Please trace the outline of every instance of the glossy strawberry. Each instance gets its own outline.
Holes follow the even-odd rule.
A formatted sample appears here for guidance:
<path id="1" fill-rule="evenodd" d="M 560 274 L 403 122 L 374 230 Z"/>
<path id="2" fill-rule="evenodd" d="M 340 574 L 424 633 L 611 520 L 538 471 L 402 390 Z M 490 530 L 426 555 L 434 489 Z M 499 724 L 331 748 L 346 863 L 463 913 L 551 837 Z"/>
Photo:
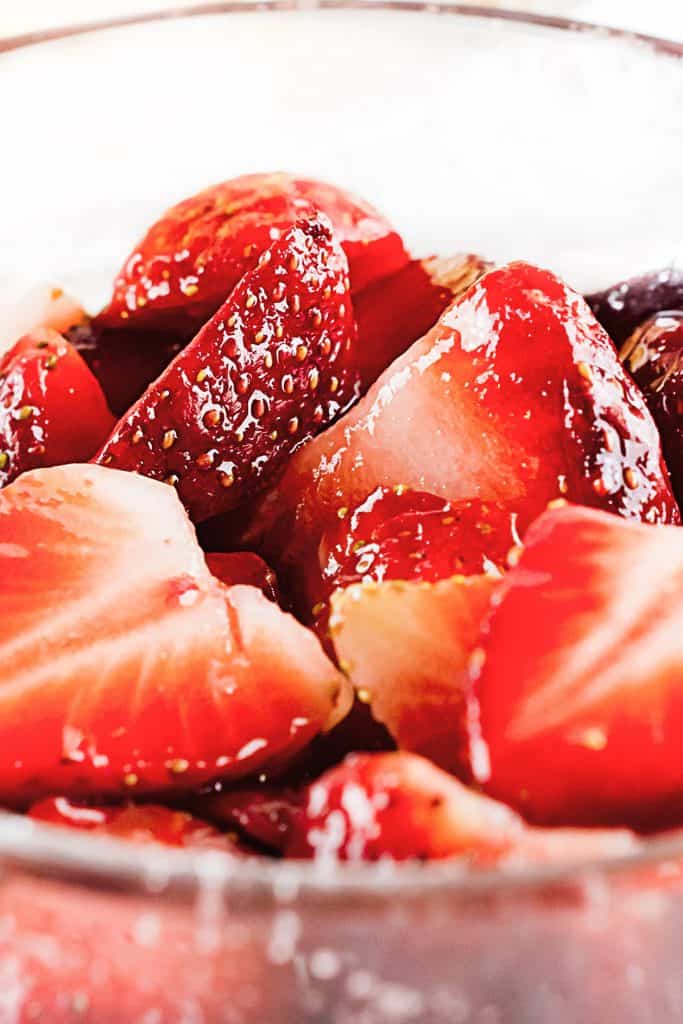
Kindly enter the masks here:
<path id="1" fill-rule="evenodd" d="M 367 389 L 387 367 L 413 343 L 427 333 L 451 302 L 477 280 L 490 265 L 477 256 L 469 254 L 446 258 L 433 258 L 421 261 L 413 260 L 389 276 L 377 280 L 354 297 L 354 305 L 359 331 L 359 367 L 363 391 Z"/>
<path id="2" fill-rule="evenodd" d="M 282 173 L 245 175 L 209 188 L 169 209 L 149 230 L 125 262 L 115 282 L 111 302 L 97 319 L 101 325 L 136 324 L 185 330 L 189 323 L 197 328 L 217 310 L 242 277 L 254 267 L 260 254 L 282 233 L 290 229 L 299 218 L 321 211 L 330 219 L 336 236 L 346 250 L 353 290 L 360 290 L 376 279 L 392 273 L 409 260 L 399 236 L 373 207 L 335 186 Z"/>
<path id="3" fill-rule="evenodd" d="M 297 790 L 285 787 L 266 785 L 222 790 L 219 783 L 216 791 L 199 796 L 193 804 L 198 813 L 226 829 L 235 831 L 248 841 L 273 853 L 281 853 L 286 845 L 294 824 L 301 811 L 301 793 Z"/>
<path id="4" fill-rule="evenodd" d="M 339 664 L 348 675 L 361 699 L 368 704 L 375 719 L 385 725 L 399 747 L 423 754 L 447 770 L 468 775 L 465 708 L 469 661 L 478 641 L 481 625 L 499 581 L 490 575 L 444 579 L 437 583 L 393 581 L 356 584 L 333 594 L 330 633 Z"/>
<path id="5" fill-rule="evenodd" d="M 403 752 L 380 755 L 352 755 L 310 787 L 303 814 L 297 820 L 287 850 L 288 856 L 354 861 L 460 858 L 472 867 L 515 866 L 527 863 L 559 863 L 605 856 L 619 856 L 636 851 L 638 844 L 630 832 L 622 831 L 541 830 L 528 828 L 513 810 L 471 790 L 421 757 Z"/>
<path id="6" fill-rule="evenodd" d="M 561 497 L 651 522 L 678 522 L 679 516 L 662 459 L 658 432 L 640 393 L 620 365 L 614 347 L 581 298 L 550 273 L 520 262 L 487 273 L 445 312 L 436 326 L 392 365 L 347 415 L 294 456 L 276 487 L 264 500 L 245 539 L 246 547 L 261 543 L 278 573 L 292 571 L 346 509 L 353 509 L 379 485 L 408 487 L 454 501 L 474 498 L 512 503 L 522 518 L 530 522 L 552 500 Z"/>
<path id="7" fill-rule="evenodd" d="M 665 459 L 672 479 L 672 485 L 680 506 L 683 507 L 683 311 L 662 312 L 647 321 L 624 343 L 620 353 L 621 360 L 639 385 L 660 432 Z"/>
<path id="8" fill-rule="evenodd" d="M 587 300 L 597 318 L 617 345 L 621 345 L 637 327 L 652 316 L 662 311 L 683 307 L 683 268 L 668 267 L 661 270 L 634 277 L 620 282 L 607 289 L 588 296 Z"/>
<path id="9" fill-rule="evenodd" d="M 680 739 L 683 728 L 683 644 L 683 530 L 627 522 L 594 510 L 570 506 L 546 512 L 528 531 L 521 560 L 500 585 L 472 667 L 473 677 L 469 715 L 476 776 L 492 795 L 513 805 L 530 819 L 543 823 L 614 823 L 652 826 L 683 819 L 683 764 L 680 757 Z"/>
<path id="10" fill-rule="evenodd" d="M 32 819 L 64 827 L 83 830 L 140 843 L 154 842 L 176 847 L 210 848 L 232 853 L 239 852 L 239 846 L 235 841 L 208 823 L 185 812 L 154 804 L 128 804 L 116 806 L 97 806 L 74 802 L 63 796 L 46 798 L 30 808 L 29 815 Z"/>
<path id="11" fill-rule="evenodd" d="M 311 634 L 251 586 L 225 587 L 210 574 L 190 525 L 172 489 L 139 476 L 90 465 L 29 472 L 0 492 L 0 660 L 0 801 L 16 804 L 55 792 L 70 796 L 152 792 L 196 786 L 211 779 L 249 776 L 275 757 L 282 761 L 302 748 L 322 728 L 331 727 L 348 709 L 348 689 Z"/>
<path id="12" fill-rule="evenodd" d="M 54 331 L 45 328 L 36 330 L 19 341 L 0 359 L 0 488 L 25 471 L 39 467 L 87 460 L 95 453 L 114 423 L 99 385 L 73 347 Z"/>
<path id="13" fill-rule="evenodd" d="M 194 520 L 199 521 L 241 504 L 277 473 L 290 453 L 324 426 L 354 397 L 357 381 L 354 364 L 355 327 L 347 285 L 346 259 L 333 238 L 327 221 L 317 216 L 290 229 L 263 254 L 256 268 L 244 277 L 220 309 L 117 426 L 97 458 L 103 464 L 134 471 L 173 484 Z"/>
<path id="14" fill-rule="evenodd" d="M 238 584 L 247 584 L 258 588 L 272 601 L 279 604 L 279 590 L 276 576 L 266 563 L 257 555 L 251 552 L 235 552 L 231 553 L 209 553 L 205 556 L 207 565 L 212 573 L 227 586 Z"/>

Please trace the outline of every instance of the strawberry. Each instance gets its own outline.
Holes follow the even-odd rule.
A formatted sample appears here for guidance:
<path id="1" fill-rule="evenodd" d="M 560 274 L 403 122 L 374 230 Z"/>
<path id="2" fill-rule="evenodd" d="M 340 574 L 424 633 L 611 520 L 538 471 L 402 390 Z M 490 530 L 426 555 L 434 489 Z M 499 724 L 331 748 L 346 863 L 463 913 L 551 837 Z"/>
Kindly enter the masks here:
<path id="1" fill-rule="evenodd" d="M 423 336 L 435 323 L 454 298 L 463 293 L 490 265 L 475 255 L 469 254 L 445 259 L 439 258 L 411 261 L 391 275 L 378 279 L 354 297 L 354 306 L 359 332 L 359 368 L 363 392 L 367 390 L 382 372 L 415 341 Z"/>
<path id="2" fill-rule="evenodd" d="M 444 579 L 437 583 L 393 581 L 356 584 L 333 594 L 330 633 L 339 664 L 350 678 L 362 700 L 368 703 L 375 719 L 385 725 L 399 747 L 423 754 L 448 771 L 466 772 L 466 727 L 464 719 L 469 660 L 478 640 L 481 624 L 499 581 L 490 575 Z"/>
<path id="3" fill-rule="evenodd" d="M 251 552 L 234 552 L 232 553 L 209 553 L 205 556 L 208 567 L 213 574 L 226 585 L 245 584 L 256 587 L 263 592 L 265 596 L 279 604 L 279 593 L 277 579 L 274 573 L 259 556 Z"/>
<path id="4" fill-rule="evenodd" d="M 246 547 L 260 546 L 284 580 L 345 511 L 357 507 L 378 485 L 409 487 L 453 501 L 475 498 L 510 503 L 523 521 L 531 521 L 552 500 L 562 496 L 624 515 L 656 522 L 679 522 L 679 516 L 662 459 L 658 432 L 641 395 L 619 363 L 614 347 L 583 301 L 552 274 L 521 262 L 487 273 L 448 309 L 433 329 L 388 368 L 362 400 L 345 417 L 293 456 L 277 486 L 264 498 L 242 540 Z"/>
<path id="5" fill-rule="evenodd" d="M 621 350 L 620 357 L 642 391 L 646 401 L 660 432 L 664 454 L 672 480 L 672 485 L 680 506 L 683 507 L 683 311 L 661 313 L 647 321 L 626 341 Z"/>
<path id="6" fill-rule="evenodd" d="M 597 318 L 617 345 L 621 345 L 636 328 L 652 316 L 662 311 L 683 307 L 683 268 L 668 267 L 659 271 L 652 272 L 622 281 L 605 290 L 587 296 L 587 300 Z"/>
<path id="7" fill-rule="evenodd" d="M 528 828 L 513 810 L 469 789 L 421 757 L 403 752 L 371 755 L 352 755 L 309 787 L 303 814 L 297 819 L 286 851 L 288 856 L 351 861 L 461 858 L 469 866 L 479 868 L 497 865 L 519 866 L 528 863 L 559 863 L 605 856 L 618 856 L 634 852 L 639 847 L 634 836 L 626 831 L 541 830 Z"/>
<path id="8" fill-rule="evenodd" d="M 121 421 L 99 454 L 98 461 L 115 468 L 131 470 L 174 484 L 193 519 L 200 521 L 237 506 L 265 484 L 282 467 L 289 454 L 334 417 L 354 398 L 357 381 L 353 362 L 355 333 L 344 254 L 335 242 L 327 220 L 316 216 L 287 231 L 262 254 L 257 266 L 240 281 L 231 296 Z"/>
<path id="9" fill-rule="evenodd" d="M 0 488 L 26 470 L 69 462 L 85 461 L 92 456 L 109 432 L 114 422 L 98 384 L 74 348 L 52 329 L 42 328 L 34 331 L 17 342 L 0 360 Z"/>
<path id="10" fill-rule="evenodd" d="M 630 523 L 594 510 L 570 506 L 546 512 L 528 531 L 520 561 L 500 585 L 473 661 L 469 716 L 475 775 L 488 792 L 518 808 L 527 818 L 541 823 L 661 825 L 670 817 L 680 822 L 683 803 L 683 766 L 679 753 L 683 719 L 683 648 L 680 637 L 683 620 L 683 530 Z"/>
<path id="11" fill-rule="evenodd" d="M 62 288 L 43 284 L 35 286 L 18 298 L 14 296 L 12 303 L 6 302 L 0 313 L 0 357 L 13 345 L 17 339 L 40 328 L 48 328 L 63 333 L 87 321 L 86 313 L 80 304 L 72 297 L 64 292 Z"/>
<path id="12" fill-rule="evenodd" d="M 110 303 L 97 319 L 98 325 L 143 324 L 157 328 L 186 330 L 189 323 L 199 328 L 218 308 L 267 247 L 299 219 L 319 211 L 329 217 L 337 237 L 346 250 L 353 290 L 358 291 L 374 280 L 392 273 L 409 260 L 400 238 L 380 214 L 368 204 L 334 186 L 282 173 L 245 175 L 207 189 L 171 208 L 153 225 L 126 260 L 116 280 Z"/>
<path id="13" fill-rule="evenodd" d="M 239 852 L 239 845 L 233 840 L 209 824 L 185 812 L 154 804 L 128 804 L 117 806 L 97 806 L 74 802 L 63 796 L 47 798 L 33 805 L 28 812 L 32 819 L 59 826 L 84 830 L 141 843 L 154 842 L 176 847 L 210 848 L 235 853 Z"/>
<path id="14" fill-rule="evenodd" d="M 298 790 L 280 786 L 268 786 L 262 785 L 222 791 L 219 782 L 216 791 L 197 797 L 194 803 L 195 809 L 203 816 L 224 828 L 235 831 L 248 841 L 273 853 L 282 853 L 295 822 L 301 810 L 300 803 L 301 796 Z"/>
<path id="15" fill-rule="evenodd" d="M 32 471 L 0 492 L 0 665 L 0 801 L 14 805 L 55 792 L 72 797 L 156 792 L 200 785 L 214 777 L 235 778 L 250 775 L 272 760 L 296 753 L 321 729 L 331 727 L 348 708 L 348 687 L 321 650 L 314 636 L 252 586 L 225 587 L 210 574 L 190 525 L 172 488 L 135 475 L 88 465 Z"/>

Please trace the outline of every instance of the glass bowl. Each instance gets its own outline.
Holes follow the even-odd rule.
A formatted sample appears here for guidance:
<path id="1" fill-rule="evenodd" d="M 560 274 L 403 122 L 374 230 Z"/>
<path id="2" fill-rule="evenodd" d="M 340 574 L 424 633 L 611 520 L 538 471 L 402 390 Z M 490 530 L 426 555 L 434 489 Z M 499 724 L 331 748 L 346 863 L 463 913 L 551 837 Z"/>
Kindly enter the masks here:
<path id="1" fill-rule="evenodd" d="M 336 181 L 374 200 L 398 224 L 416 253 L 478 251 L 498 260 L 521 256 L 552 266 L 582 290 L 602 287 L 618 277 L 679 261 L 683 255 L 683 211 L 681 207 L 683 47 L 560 21 L 459 5 L 323 2 L 277 2 L 219 4 L 96 28 L 90 27 L 0 43 L 3 148 L 0 269 L 0 343 L 24 291 L 43 281 L 63 285 L 95 309 L 132 242 L 166 205 L 212 182 L 248 171 L 284 168 Z M 324 867 L 276 862 L 235 862 L 215 854 L 132 847 L 6 815 L 0 818 L 0 1023 L 221 1024 L 671 1024 L 682 1018 L 683 842 L 655 838 L 638 857 L 560 869 L 467 874 L 455 864 Z"/>

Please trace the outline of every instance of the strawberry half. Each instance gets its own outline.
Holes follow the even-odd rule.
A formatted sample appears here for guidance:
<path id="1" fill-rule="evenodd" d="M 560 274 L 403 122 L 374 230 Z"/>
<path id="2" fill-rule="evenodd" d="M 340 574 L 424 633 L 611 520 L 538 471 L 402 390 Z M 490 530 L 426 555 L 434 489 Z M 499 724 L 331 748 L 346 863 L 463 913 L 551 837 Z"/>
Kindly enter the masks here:
<path id="1" fill-rule="evenodd" d="M 214 313 L 244 275 L 254 267 L 261 252 L 302 217 L 321 212 L 330 218 L 336 236 L 346 250 L 353 290 L 358 291 L 376 279 L 394 272 L 409 260 L 399 236 L 372 206 L 333 185 L 281 173 L 245 175 L 209 188 L 169 209 L 148 231 L 125 262 L 115 282 L 112 299 L 96 321 L 102 325 L 138 324 L 182 331 L 191 323 L 196 328 Z"/>
<path id="2" fill-rule="evenodd" d="M 173 484 L 193 519 L 199 521 L 238 506 L 276 475 L 289 454 L 338 414 L 355 396 L 357 381 L 354 365 L 355 326 L 348 289 L 347 262 L 325 218 L 313 217 L 288 230 L 262 254 L 257 266 L 240 281 L 231 296 L 121 421 L 97 458 L 102 464 L 133 471 Z"/>
<path id="3" fill-rule="evenodd" d="M 262 591 L 264 595 L 274 602 L 279 604 L 279 590 L 276 576 L 266 563 L 257 555 L 251 552 L 235 552 L 233 553 L 209 553 L 205 556 L 208 567 L 213 574 L 227 586 L 232 586 L 238 584 L 246 584 L 257 588 Z"/>
<path id="4" fill-rule="evenodd" d="M 73 347 L 52 329 L 42 328 L 34 331 L 17 342 L 0 360 L 0 488 L 28 469 L 70 462 L 87 461 L 97 450 L 114 423 L 98 383 Z"/>
<path id="5" fill-rule="evenodd" d="M 568 507 L 546 512 L 528 531 L 520 561 L 501 583 L 474 662 L 469 717 L 476 775 L 488 792 L 518 808 L 529 819 L 544 823 L 615 823 L 652 826 L 683 819 L 683 763 L 679 754 L 683 725 L 683 644 L 683 530 L 637 524 L 585 508 Z"/>
<path id="6" fill-rule="evenodd" d="M 421 757 L 404 753 L 353 755 L 310 786 L 303 814 L 297 819 L 286 851 L 289 857 L 315 857 L 321 859 L 355 861 L 461 858 L 471 867 L 518 866 L 530 863 L 560 863 L 609 856 L 621 856 L 638 850 L 637 839 L 627 831 L 540 830 L 527 827 L 521 818 L 509 808 L 471 790 Z"/>
<path id="7" fill-rule="evenodd" d="M 345 511 L 356 507 L 379 485 L 408 487 L 454 501 L 473 498 L 511 503 L 523 521 L 530 521 L 558 496 L 651 522 L 679 522 L 679 514 L 670 487 L 657 430 L 640 392 L 622 368 L 609 338 L 593 317 L 585 302 L 552 274 L 521 262 L 487 273 L 447 310 L 433 329 L 387 369 L 363 399 L 347 415 L 293 457 L 278 484 L 263 501 L 244 540 L 246 547 L 261 544 L 278 574 L 298 565 Z"/>
<path id="8" fill-rule="evenodd" d="M 24 475 L 0 493 L 0 665 L 0 800 L 13 805 L 55 792 L 74 797 L 188 788 L 217 777 L 243 777 L 275 758 L 282 760 L 301 749 L 321 729 L 330 727 L 349 709 L 348 686 L 323 653 L 315 637 L 252 586 L 225 587 L 210 574 L 191 527 L 172 489 L 141 477 L 89 465 L 40 470 Z"/>

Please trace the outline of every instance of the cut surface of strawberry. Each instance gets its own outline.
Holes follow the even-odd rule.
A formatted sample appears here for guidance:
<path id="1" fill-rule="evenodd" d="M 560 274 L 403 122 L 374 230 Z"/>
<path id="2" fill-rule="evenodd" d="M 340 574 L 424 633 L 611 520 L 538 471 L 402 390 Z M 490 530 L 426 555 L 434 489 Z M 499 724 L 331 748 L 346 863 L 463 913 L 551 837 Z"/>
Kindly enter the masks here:
<path id="1" fill-rule="evenodd" d="M 235 552 L 231 553 L 209 553 L 205 556 L 207 565 L 214 576 L 227 586 L 238 584 L 245 584 L 256 587 L 267 597 L 275 603 L 279 603 L 279 590 L 276 576 L 263 559 L 251 552 Z"/>
<path id="2" fill-rule="evenodd" d="M 272 242 L 302 217 L 320 211 L 328 217 L 347 254 L 353 291 L 360 290 L 376 279 L 392 273 L 409 260 L 400 237 L 371 205 L 332 185 L 283 173 L 245 175 L 211 187 L 171 208 L 153 225 L 126 260 L 116 280 L 110 303 L 96 320 L 105 326 L 137 324 L 185 329 L 189 323 L 197 327 L 209 318 Z"/>
<path id="3" fill-rule="evenodd" d="M 653 522 L 679 522 L 679 515 L 664 466 L 657 429 L 640 392 L 622 368 L 613 345 L 584 302 L 551 273 L 521 262 L 487 273 L 447 310 L 433 329 L 392 364 L 351 411 L 292 458 L 278 484 L 264 498 L 245 539 L 248 547 L 267 536 L 266 553 L 279 574 L 284 564 L 296 565 L 345 510 L 353 509 L 379 485 L 408 487 L 453 501 L 464 499 L 511 502 L 528 522 L 559 497 Z"/>
<path id="4" fill-rule="evenodd" d="M 680 632 L 683 610 L 683 530 L 627 522 L 597 511 L 570 506 L 546 512 L 528 531 L 520 561 L 499 586 L 481 636 L 479 656 L 474 660 L 468 720 L 472 730 L 472 760 L 478 780 L 492 795 L 518 808 L 528 819 L 543 823 L 589 824 L 612 823 L 652 827 L 683 820 L 683 765 L 679 756 L 683 714 L 683 649 Z"/>
<path id="5" fill-rule="evenodd" d="M 517 814 L 505 805 L 472 791 L 422 757 L 404 752 L 370 755 L 352 755 L 310 786 L 302 815 L 297 819 L 287 849 L 287 856 L 356 861 L 462 858 L 471 867 L 520 866 L 531 863 L 558 863 L 628 854 L 638 849 L 637 839 L 627 830 L 543 830 L 529 828 Z"/>
<path id="6" fill-rule="evenodd" d="M 231 853 L 239 853 L 239 846 L 233 839 L 210 824 L 186 812 L 154 804 L 128 804 L 120 806 L 98 806 L 75 802 L 63 796 L 47 798 L 33 805 L 28 812 L 32 819 L 59 826 L 83 830 L 140 843 L 160 843 L 168 846 L 218 849 Z"/>
<path id="7" fill-rule="evenodd" d="M 346 258 L 332 236 L 328 220 L 316 216 L 285 232 L 261 257 L 257 266 L 241 280 L 228 300 L 118 424 L 97 458 L 102 464 L 133 471 L 173 484 L 193 519 L 197 522 L 238 506 L 260 488 L 281 468 L 288 455 L 338 414 L 356 393 L 357 377 L 354 367 L 355 324 L 349 295 Z"/>
<path id="8" fill-rule="evenodd" d="M 394 581 L 356 584 L 333 594 L 330 633 L 340 666 L 348 675 L 361 699 L 367 702 L 375 719 L 385 725 L 399 747 L 422 754 L 447 770 L 467 775 L 466 695 L 470 657 L 477 644 L 481 625 L 499 581 L 490 575 L 445 579 L 435 583 Z"/>
<path id="9" fill-rule="evenodd" d="M 40 328 L 22 338 L 0 360 L 0 488 L 26 470 L 69 462 L 85 461 L 92 457 L 113 426 L 114 421 L 98 383 L 74 348 L 52 329 Z"/>
<path id="10" fill-rule="evenodd" d="M 625 343 L 620 352 L 621 359 L 641 389 L 660 432 L 665 459 L 671 476 L 673 488 L 680 506 L 683 508 L 683 310 L 660 313 L 643 324 Z"/>
<path id="11" fill-rule="evenodd" d="M 251 586 L 224 587 L 209 571 L 190 524 L 171 488 L 135 475 L 88 464 L 29 472 L 0 492 L 0 663 L 3 667 L 0 688 L 0 800 L 13 806 L 56 792 L 71 796 L 147 793 L 196 786 L 215 778 L 247 777 L 275 758 L 282 760 L 300 750 L 320 729 L 332 727 L 349 708 L 349 686 L 322 652 L 316 637 Z"/>

